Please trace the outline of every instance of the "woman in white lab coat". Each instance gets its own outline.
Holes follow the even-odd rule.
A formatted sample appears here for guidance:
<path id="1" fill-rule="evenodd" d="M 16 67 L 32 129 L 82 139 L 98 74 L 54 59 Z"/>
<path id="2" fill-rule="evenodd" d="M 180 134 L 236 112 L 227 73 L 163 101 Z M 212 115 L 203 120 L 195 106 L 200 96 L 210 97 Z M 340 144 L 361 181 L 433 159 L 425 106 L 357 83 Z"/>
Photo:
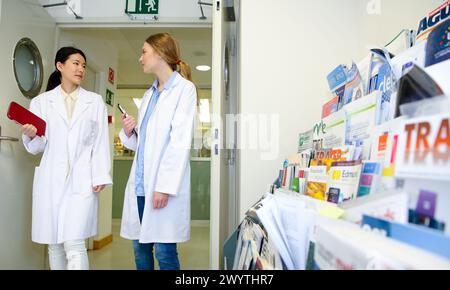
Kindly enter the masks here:
<path id="1" fill-rule="evenodd" d="M 196 86 L 191 82 L 191 74 L 189 66 L 181 60 L 178 43 L 170 34 L 163 33 L 150 36 L 143 45 L 142 55 L 139 60 L 144 73 L 155 75 L 156 79 L 150 89 L 145 93 L 138 115 L 138 123 L 131 116 L 123 115 L 123 130 L 119 133 L 124 146 L 136 152 L 126 189 L 122 219 L 121 236 L 133 240 L 136 265 L 137 269 L 154 269 L 153 246 L 160 269 L 180 269 L 176 245 L 178 243 L 188 241 L 190 237 L 190 152 L 197 102 Z"/>
<path id="2" fill-rule="evenodd" d="M 37 128 L 27 123 L 22 128 L 24 146 L 29 153 L 34 154 L 44 152 L 39 167 L 36 167 L 33 184 L 32 220 L 32 240 L 37 243 L 48 244 L 50 269 L 90 269 L 84 239 L 96 235 L 97 223 L 98 193 L 112 183 L 110 175 L 110 155 L 106 107 L 100 95 L 85 90 L 79 86 L 85 75 L 86 57 L 81 50 L 71 47 L 63 47 L 57 53 L 55 61 L 56 71 L 50 76 L 46 92 L 36 97 L 31 101 L 30 110 L 47 122 L 45 136 L 36 136 Z"/>

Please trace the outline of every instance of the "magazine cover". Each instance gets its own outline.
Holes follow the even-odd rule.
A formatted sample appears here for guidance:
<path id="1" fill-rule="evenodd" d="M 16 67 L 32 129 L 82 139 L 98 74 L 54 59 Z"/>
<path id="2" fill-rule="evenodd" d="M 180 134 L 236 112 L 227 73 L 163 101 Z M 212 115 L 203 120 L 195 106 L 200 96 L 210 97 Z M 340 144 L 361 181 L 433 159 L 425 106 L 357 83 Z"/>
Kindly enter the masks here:
<path id="1" fill-rule="evenodd" d="M 345 85 L 345 89 L 343 97 L 339 107 L 341 108 L 347 104 L 357 100 L 361 98 L 364 94 L 364 87 L 360 73 L 356 64 L 353 62 L 351 69 L 347 71 L 347 84 Z"/>
<path id="2" fill-rule="evenodd" d="M 357 196 L 360 197 L 372 194 L 375 194 L 379 192 L 380 185 L 381 173 L 382 163 L 379 162 L 363 161 L 362 172 L 361 174 L 359 187 Z"/>
<path id="3" fill-rule="evenodd" d="M 445 257 L 387 237 L 355 227 L 340 226 L 323 224 L 316 227 L 316 239 L 314 255 L 315 269 L 328 270 L 392 270 L 396 269 L 403 270 L 425 270 L 450 269 L 450 260 Z"/>
<path id="4" fill-rule="evenodd" d="M 330 90 L 334 92 L 335 91 L 339 88 L 343 86 L 347 83 L 347 77 L 346 68 L 344 65 L 340 65 L 334 69 L 327 77 L 328 82 Z"/>
<path id="5" fill-rule="evenodd" d="M 318 150 L 314 151 L 314 157 L 311 161 L 311 166 L 327 166 L 327 173 L 331 167 L 333 162 L 344 161 L 352 161 L 354 154 L 354 146 L 345 146 L 328 149 Z"/>
<path id="6" fill-rule="evenodd" d="M 299 136 L 298 153 L 300 153 L 306 150 L 311 149 L 312 149 L 313 145 L 313 130 L 308 131 L 303 133 L 300 133 Z"/>
<path id="7" fill-rule="evenodd" d="M 328 183 L 328 196 L 327 201 L 334 203 L 339 204 L 343 202 L 355 199 L 357 195 L 361 172 L 362 164 L 358 161 L 345 161 L 341 162 L 334 162 L 331 167 L 329 173 L 330 179 Z"/>
<path id="8" fill-rule="evenodd" d="M 380 163 L 382 167 L 381 169 L 382 177 L 380 181 L 380 191 L 386 191 L 395 188 L 395 162 L 398 145 L 398 141 L 401 130 L 402 121 L 406 117 L 400 117 L 375 127 L 372 133 L 371 149 L 370 160 Z"/>
<path id="9" fill-rule="evenodd" d="M 344 65 L 340 65 L 333 70 L 327 77 L 329 87 L 331 91 L 338 101 L 338 110 L 342 108 L 345 105 L 360 98 L 364 95 L 364 85 L 359 71 L 357 66 L 353 61 L 351 68 L 349 69 Z"/>
<path id="10" fill-rule="evenodd" d="M 433 253 L 439 256 L 444 257 L 450 260 L 450 237 L 449 237 L 438 231 L 421 226 L 409 224 L 402 224 L 366 215 L 362 219 L 363 228 L 376 229 L 383 232 L 386 236 L 400 241 Z"/>
<path id="11" fill-rule="evenodd" d="M 326 195 L 328 178 L 326 166 L 311 166 L 309 170 L 308 179 L 306 187 L 306 194 L 311 197 L 321 200 L 326 200 Z"/>
<path id="12" fill-rule="evenodd" d="M 425 17 L 420 21 L 418 26 L 417 33 L 416 42 L 422 42 L 428 39 L 430 33 L 443 24 L 445 20 L 449 19 L 450 15 L 450 0 L 447 0 L 441 5 L 432 11 Z"/>
<path id="13" fill-rule="evenodd" d="M 405 178 L 413 178 L 449 181 L 450 177 L 450 113 L 404 120 L 402 123 L 400 131 L 405 133 L 399 135 L 398 152 L 395 164 L 395 173 L 396 177 Z"/>
<path id="14" fill-rule="evenodd" d="M 313 149 L 317 150 L 320 149 L 327 149 L 336 147 L 340 147 L 345 145 L 346 127 L 347 120 L 345 112 L 342 110 L 334 113 L 325 118 L 318 123 L 314 125 L 313 132 Z"/>
<path id="15" fill-rule="evenodd" d="M 434 30 L 430 33 L 426 48 L 426 57 L 425 66 L 427 67 L 441 62 L 450 59 L 450 18 L 449 18 Z"/>
<path id="16" fill-rule="evenodd" d="M 380 105 L 379 102 L 381 101 L 380 92 L 377 91 L 345 106 L 344 110 L 347 116 L 346 145 L 355 145 L 359 153 L 355 155 L 354 159 L 368 160 L 370 155 L 371 147 L 371 138 L 376 122 L 377 115 L 380 111 L 378 109 Z"/>
<path id="17" fill-rule="evenodd" d="M 390 59 L 390 54 L 386 50 L 372 49 L 372 55 L 369 76 L 370 76 L 367 93 L 369 94 L 375 91 L 381 91 L 381 99 L 379 113 L 376 120 L 376 124 L 380 124 L 388 121 L 394 118 L 395 114 L 395 108 L 396 96 L 398 88 L 398 83 L 395 76 Z"/>
<path id="18" fill-rule="evenodd" d="M 339 97 L 335 96 L 337 97 L 335 97 L 325 104 L 323 105 L 322 110 L 322 119 L 327 117 L 331 114 L 338 111 L 339 107 Z"/>
<path id="19" fill-rule="evenodd" d="M 402 223 L 408 223 L 408 201 L 409 203 L 408 193 L 402 192 L 391 191 L 373 195 L 365 196 L 349 202 L 342 204 L 341 207 L 345 212 L 343 219 L 352 223 L 360 225 L 362 224 L 363 215 L 368 215 Z"/>

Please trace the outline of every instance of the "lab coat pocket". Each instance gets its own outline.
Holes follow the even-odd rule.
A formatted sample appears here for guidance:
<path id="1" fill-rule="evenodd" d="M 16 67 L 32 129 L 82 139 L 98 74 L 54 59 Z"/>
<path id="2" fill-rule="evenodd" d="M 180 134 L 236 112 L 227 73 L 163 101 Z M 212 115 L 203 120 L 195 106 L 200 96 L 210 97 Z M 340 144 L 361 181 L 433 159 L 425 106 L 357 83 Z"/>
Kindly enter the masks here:
<path id="1" fill-rule="evenodd" d="M 74 168 L 73 175 L 73 193 L 76 194 L 84 194 L 91 195 L 93 191 L 92 178 L 91 169 L 91 165 L 87 164 L 81 164 L 83 165 L 78 165 Z"/>
<path id="2" fill-rule="evenodd" d="M 43 181 L 41 180 L 40 179 L 40 167 L 35 167 L 34 177 L 33 178 L 33 182 L 32 195 L 35 196 L 39 195 L 40 191 L 39 186 L 40 188 L 39 184 Z"/>
<path id="3" fill-rule="evenodd" d="M 88 120 L 84 122 L 83 127 L 83 133 L 82 138 L 83 145 L 87 146 L 91 146 L 94 142 L 96 136 L 97 136 L 99 129 L 98 122 L 93 120 Z"/>

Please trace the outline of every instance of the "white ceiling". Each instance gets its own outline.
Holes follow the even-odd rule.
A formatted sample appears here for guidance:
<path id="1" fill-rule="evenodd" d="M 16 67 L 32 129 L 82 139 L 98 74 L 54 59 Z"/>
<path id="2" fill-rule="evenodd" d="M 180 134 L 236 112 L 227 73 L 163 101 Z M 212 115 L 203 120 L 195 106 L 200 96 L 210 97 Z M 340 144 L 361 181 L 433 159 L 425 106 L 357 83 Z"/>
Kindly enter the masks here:
<path id="1" fill-rule="evenodd" d="M 124 86 L 131 87 L 148 87 L 153 77 L 143 74 L 140 66 L 138 62 L 145 39 L 152 34 L 162 32 L 169 32 L 179 41 L 182 55 L 181 58 L 191 66 L 194 81 L 199 88 L 211 88 L 211 71 L 205 72 L 201 72 L 194 69 L 198 65 L 207 65 L 211 66 L 212 54 L 212 32 L 211 28 L 125 28 L 119 29 L 116 28 L 112 29 L 70 29 L 71 32 L 82 34 L 94 39 L 107 41 L 119 49 L 119 66 L 117 74 L 119 88 Z"/>
<path id="2" fill-rule="evenodd" d="M 35 3 L 37 2 L 46 7 L 47 12 L 59 23 L 85 23 L 99 20 L 109 22 L 118 22 L 131 24 L 134 20 L 130 21 L 130 18 L 125 14 L 126 0 L 21 0 Z M 203 5 L 203 11 L 206 19 L 200 18 L 202 15 L 198 0 L 160 0 L 157 24 L 170 23 L 211 24 L 212 22 L 212 7 L 208 5 Z M 68 6 L 70 6 L 75 13 L 84 19 L 75 19 L 75 16 Z M 66 2 L 71 5 L 61 5 L 53 6 L 56 4 L 61 4 Z M 210 0 L 204 0 L 201 2 L 213 2 Z"/>

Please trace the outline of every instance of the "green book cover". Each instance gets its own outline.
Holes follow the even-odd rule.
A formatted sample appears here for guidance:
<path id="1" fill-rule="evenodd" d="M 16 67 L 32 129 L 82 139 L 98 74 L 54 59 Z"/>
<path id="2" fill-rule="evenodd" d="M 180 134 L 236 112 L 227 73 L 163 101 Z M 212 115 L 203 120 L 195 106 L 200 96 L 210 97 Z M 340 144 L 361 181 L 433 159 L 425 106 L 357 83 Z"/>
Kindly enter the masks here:
<path id="1" fill-rule="evenodd" d="M 297 192 L 299 192 L 299 178 L 295 178 L 295 176 L 292 181 L 292 185 L 291 190 Z"/>

